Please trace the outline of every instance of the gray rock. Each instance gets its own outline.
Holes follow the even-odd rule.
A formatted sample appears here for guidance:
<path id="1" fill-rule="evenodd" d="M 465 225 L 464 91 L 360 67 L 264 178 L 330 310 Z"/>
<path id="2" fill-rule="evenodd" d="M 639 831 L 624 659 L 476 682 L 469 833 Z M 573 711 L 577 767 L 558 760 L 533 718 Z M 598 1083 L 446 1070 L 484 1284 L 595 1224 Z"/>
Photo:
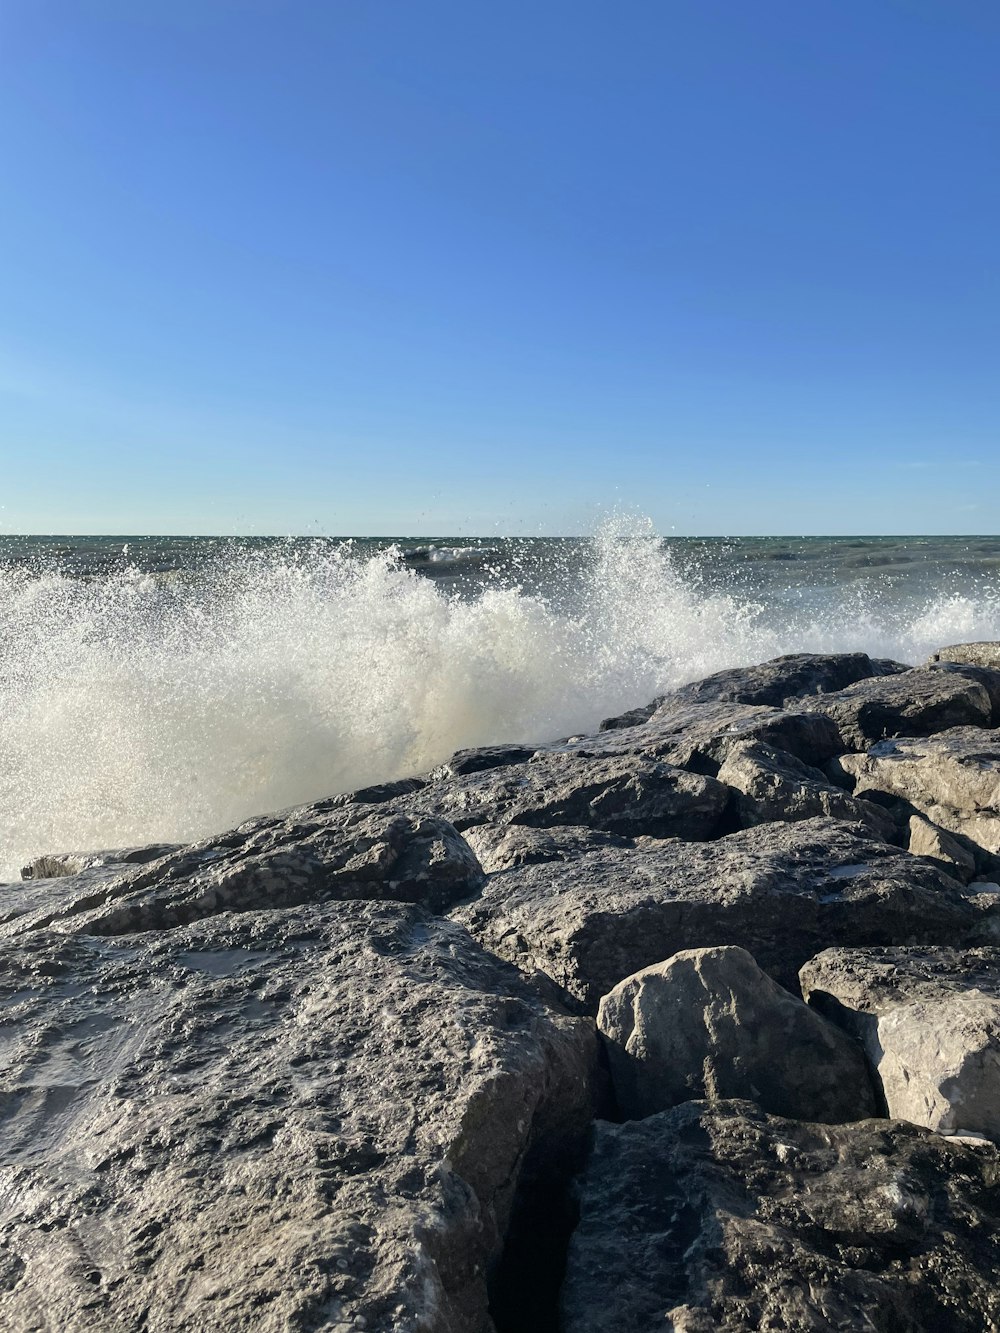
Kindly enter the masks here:
<path id="1" fill-rule="evenodd" d="M 729 791 L 711 778 L 687 772 L 653 757 L 638 755 L 589 756 L 576 749 L 542 752 L 528 764 L 473 773 L 433 785 L 407 803 L 407 809 L 441 817 L 463 830 L 480 823 L 515 824 L 545 828 L 561 825 L 584 826 L 628 837 L 642 834 L 703 839 L 713 835 L 728 805 Z"/>
<path id="2" fill-rule="evenodd" d="M 475 892 L 485 877 L 470 848 L 448 822 L 431 817 L 405 815 L 383 805 L 347 805 L 333 808 L 324 801 L 281 816 L 251 820 L 230 832 L 195 844 L 146 865 L 104 867 L 87 875 L 38 882 L 33 909 L 19 913 L 5 928 L 8 934 L 47 926 L 104 935 L 170 928 L 221 912 L 269 909 L 353 898 L 415 902 L 439 912 Z"/>
<path id="3" fill-rule="evenodd" d="M 756 1333 L 760 1330 L 792 1330 L 799 1333 L 863 1330 L 869 1333 L 978 1333 L 1000 1327 L 1000 1199 L 996 1187 L 1000 1158 L 996 1148 L 958 1146 L 913 1126 L 876 1120 L 826 1127 L 768 1116 L 747 1102 L 690 1103 L 644 1121 L 598 1125 L 592 1156 L 580 1186 L 581 1221 L 572 1239 L 562 1300 L 562 1333 L 669 1333 Z"/>
<path id="4" fill-rule="evenodd" d="M 537 747 L 517 744 L 505 744 L 459 750 L 453 755 L 450 760 L 434 769 L 430 776 L 431 781 L 453 778 L 501 767 L 505 767 L 526 762 L 532 757 Z"/>
<path id="5" fill-rule="evenodd" d="M 825 816 L 864 824 L 875 834 L 888 840 L 896 835 L 895 824 L 887 812 L 872 803 L 857 799 L 831 783 L 822 772 L 763 742 L 751 741 L 738 743 L 730 749 L 718 773 L 718 779 L 738 792 L 736 808 L 740 824 L 744 827 L 775 820 L 795 821 L 820 816 Z"/>
<path id="6" fill-rule="evenodd" d="M 947 646 L 935 652 L 929 660 L 934 663 L 946 662 L 967 664 L 1000 671 L 1000 641 L 980 641 Z"/>
<path id="7" fill-rule="evenodd" d="M 838 691 L 860 680 L 902 672 L 910 669 L 902 664 L 881 659 L 872 659 L 865 653 L 815 654 L 802 653 L 782 656 L 764 663 L 722 671 L 673 691 L 667 699 L 685 702 L 725 701 L 782 708 L 805 697 Z"/>
<path id="8" fill-rule="evenodd" d="M 466 829 L 464 836 L 485 873 L 492 874 L 527 864 L 569 860 L 602 847 L 634 848 L 636 840 L 588 828 L 569 826 L 556 826 L 550 829 L 541 829 L 528 826 L 483 824 Z"/>
<path id="9" fill-rule="evenodd" d="M 746 1098 L 773 1114 L 824 1122 L 858 1120 L 877 1113 L 868 1067 L 858 1045 L 763 973 L 749 953 L 737 946 L 680 951 L 667 961 L 628 977 L 601 999 L 597 1023 L 606 1045 L 619 1110 L 626 1118 L 643 1118 L 688 1100 Z"/>
<path id="10" fill-rule="evenodd" d="M 968 848 L 931 821 L 920 815 L 912 815 L 908 823 L 908 849 L 911 855 L 929 857 L 939 862 L 964 882 L 968 883 L 976 874 L 976 857 Z"/>
<path id="11" fill-rule="evenodd" d="M 66 853 L 44 854 L 35 858 L 20 870 L 21 880 L 47 879 L 79 875 L 82 871 L 95 868 L 148 863 L 181 849 L 182 844 L 151 844 L 138 847 L 80 853 Z"/>
<path id="12" fill-rule="evenodd" d="M 972 670 L 957 666 L 953 668 L 920 668 L 889 676 L 862 681 L 837 692 L 800 701 L 800 708 L 821 713 L 835 721 L 847 749 L 863 750 L 873 742 L 896 736 L 927 736 L 953 727 L 969 725 L 990 727 L 994 708 L 991 697 L 984 684 L 970 674 Z"/>
<path id="13" fill-rule="evenodd" d="M 796 990 L 798 967 L 827 946 L 905 943 L 989 943 L 995 920 L 963 893 L 962 885 L 938 868 L 871 837 L 864 828 L 823 818 L 788 824 L 770 823 L 707 843 L 642 840 L 633 849 L 603 848 L 565 861 L 523 865 L 491 877 L 480 896 L 454 913 L 485 946 L 528 972 L 541 971 L 591 1009 L 624 978 L 683 949 L 740 944 L 780 984 Z"/>
<path id="14" fill-rule="evenodd" d="M 899 738 L 872 746 L 865 755 L 843 757 L 840 765 L 854 779 L 856 796 L 879 794 L 902 798 L 936 825 L 973 843 L 985 854 L 984 867 L 1000 854 L 1000 734 L 976 727 L 955 728 L 927 738 Z"/>
<path id="15" fill-rule="evenodd" d="M 282 1333 L 365 1328 L 370 1333 L 491 1333 L 486 1290 L 519 1185 L 555 1189 L 574 1164 L 586 1130 L 596 1038 L 590 1024 L 546 1009 L 511 969 L 481 952 L 463 931 L 414 907 L 397 904 L 337 903 L 318 907 L 219 916 L 168 932 L 107 939 L 40 932 L 0 948 L 0 1002 L 4 1010 L 4 1204 L 0 1225 L 4 1333 L 117 1333 L 146 1328 L 161 1333 Z"/>
<path id="16" fill-rule="evenodd" d="M 1000 1139 L 1000 950 L 993 948 L 964 951 L 943 949 L 826 950 L 807 964 L 800 973 L 803 991 L 810 1003 L 862 1043 L 876 1073 L 889 1114 L 949 1135 L 978 1134 Z"/>

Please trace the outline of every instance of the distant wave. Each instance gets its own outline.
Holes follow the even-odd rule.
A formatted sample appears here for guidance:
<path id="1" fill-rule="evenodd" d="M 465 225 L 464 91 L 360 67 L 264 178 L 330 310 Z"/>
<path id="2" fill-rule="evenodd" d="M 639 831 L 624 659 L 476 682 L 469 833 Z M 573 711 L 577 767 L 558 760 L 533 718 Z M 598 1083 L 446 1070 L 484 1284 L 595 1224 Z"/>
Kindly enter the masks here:
<path id="1" fill-rule="evenodd" d="M 0 580 L 0 879 L 39 852 L 188 839 L 232 825 L 253 814 L 430 767 L 460 747 L 504 740 L 540 740 L 595 727 L 601 717 L 645 702 L 660 691 L 715 670 L 792 651 L 858 649 L 915 662 L 949 640 L 1000 637 L 1000 596 L 996 583 L 900 609 L 870 589 L 850 585 L 832 602 L 802 592 L 766 603 L 738 590 L 705 591 L 678 570 L 649 525 L 616 523 L 600 531 L 569 595 L 546 597 L 488 581 L 480 595 L 460 597 L 410 569 L 399 549 L 364 557 L 324 542 L 303 550 L 231 551 L 187 577 L 156 577 L 125 566 L 98 580 L 6 568 Z M 466 560 L 466 548 L 429 548 Z"/>

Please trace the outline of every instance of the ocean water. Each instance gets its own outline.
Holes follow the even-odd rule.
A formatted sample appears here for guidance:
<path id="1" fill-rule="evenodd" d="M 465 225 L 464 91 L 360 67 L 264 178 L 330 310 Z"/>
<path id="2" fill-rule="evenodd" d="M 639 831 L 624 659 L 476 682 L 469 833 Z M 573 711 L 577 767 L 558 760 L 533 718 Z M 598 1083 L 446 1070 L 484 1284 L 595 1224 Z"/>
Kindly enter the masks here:
<path id="1" fill-rule="evenodd" d="M 191 839 L 231 826 L 248 816 L 430 767 L 461 747 L 505 740 L 540 740 L 594 728 L 602 717 L 643 703 L 666 689 L 716 670 L 794 651 L 862 650 L 915 663 L 949 641 L 1000 637 L 1000 537 L 662 539 L 646 522 L 611 521 L 591 539 L 413 539 L 0 538 L 0 879 L 16 877 L 20 864 L 42 852 Z"/>

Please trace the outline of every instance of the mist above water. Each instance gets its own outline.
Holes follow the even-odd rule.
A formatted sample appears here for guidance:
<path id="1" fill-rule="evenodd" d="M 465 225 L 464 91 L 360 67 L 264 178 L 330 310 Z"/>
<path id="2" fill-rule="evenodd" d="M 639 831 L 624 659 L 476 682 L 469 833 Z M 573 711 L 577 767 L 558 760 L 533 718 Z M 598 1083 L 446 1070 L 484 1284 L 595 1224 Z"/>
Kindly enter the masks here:
<path id="1" fill-rule="evenodd" d="M 483 565 L 476 595 L 464 595 L 409 568 L 393 549 L 368 553 L 337 545 L 224 549 L 183 577 L 149 574 L 125 562 L 100 578 L 82 579 L 52 569 L 0 568 L 0 878 L 13 878 L 24 861 L 41 852 L 193 839 L 260 813 L 428 768 L 462 747 L 506 740 L 540 740 L 596 727 L 598 720 L 714 670 L 794 651 L 860 650 L 917 663 L 947 641 L 1000 637 L 1000 587 L 993 578 L 899 599 L 875 583 L 854 582 L 835 590 L 799 580 L 782 595 L 750 590 L 740 580 L 706 582 L 697 568 L 682 568 L 647 525 L 611 523 L 595 538 L 582 560 L 529 591 Z"/>

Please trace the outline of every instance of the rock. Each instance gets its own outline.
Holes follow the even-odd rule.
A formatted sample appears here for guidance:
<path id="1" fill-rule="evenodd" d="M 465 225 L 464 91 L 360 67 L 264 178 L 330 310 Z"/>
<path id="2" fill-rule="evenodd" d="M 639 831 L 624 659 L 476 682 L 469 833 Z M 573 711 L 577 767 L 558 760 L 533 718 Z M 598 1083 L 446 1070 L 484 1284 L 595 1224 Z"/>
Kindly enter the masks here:
<path id="1" fill-rule="evenodd" d="M 353 902 L 219 916 L 171 931 L 110 939 L 39 932 L 0 948 L 5 1037 L 3 1162 L 5 1190 L 0 1227 L 4 1333 L 215 1330 L 252 1333 L 363 1328 L 377 1333 L 490 1333 L 486 1279 L 496 1264 L 518 1186 L 556 1189 L 577 1162 L 591 1111 L 590 1082 L 597 1042 L 590 1023 L 560 1015 L 540 1003 L 511 968 L 484 954 L 459 928 L 408 905 Z"/>
<path id="2" fill-rule="evenodd" d="M 875 794 L 901 798 L 935 824 L 975 845 L 985 854 L 984 867 L 1000 854 L 1000 734 L 975 727 L 955 728 L 927 738 L 899 738 L 871 746 L 864 756 L 846 756 L 839 762 L 854 780 L 856 796 Z"/>
<path id="3" fill-rule="evenodd" d="M 437 818 L 405 815 L 385 806 L 348 805 L 334 808 L 323 802 L 284 815 L 248 821 L 237 829 L 173 853 L 147 865 L 106 867 L 98 884 L 85 876 L 39 882 L 34 907 L 7 924 L 7 933 L 49 926 L 104 935 L 171 928 L 226 911 L 260 910 L 347 899 L 387 900 L 418 903 L 439 912 L 477 891 L 485 877 L 470 848 L 450 824 Z M 110 881 L 106 869 L 119 872 Z"/>
<path id="4" fill-rule="evenodd" d="M 527 864 L 568 860 L 602 847 L 633 848 L 636 844 L 634 839 L 583 827 L 557 826 L 551 829 L 540 829 L 528 826 L 483 824 L 470 827 L 464 835 L 485 873 L 492 874 Z"/>
<path id="5" fill-rule="evenodd" d="M 436 768 L 430 775 L 431 781 L 453 778 L 501 767 L 505 767 L 526 762 L 532 757 L 537 747 L 514 744 L 507 744 L 474 748 L 457 751 L 450 760 Z"/>
<path id="6" fill-rule="evenodd" d="M 776 1329 L 807 1333 L 865 1329 L 866 1333 L 979 1333 L 1000 1327 L 1000 1291 L 995 1280 L 1000 1257 L 1000 1155 L 994 1147 L 963 1148 L 909 1125 L 873 1120 L 827 1127 L 771 1117 L 745 1101 L 712 1105 L 689 1103 L 643 1121 L 597 1125 L 593 1152 L 579 1188 L 581 1217 L 570 1247 L 562 1304 L 562 1333 L 606 1333 L 613 1328 L 635 1333 L 751 1333 Z"/>
<path id="7" fill-rule="evenodd" d="M 909 669 L 902 664 L 880 659 L 872 659 L 865 653 L 815 654 L 802 653 L 782 656 L 761 664 L 721 671 L 673 691 L 665 700 L 688 703 L 712 701 L 722 701 L 782 708 L 805 697 L 838 691 L 860 680 L 903 672 Z"/>
<path id="8" fill-rule="evenodd" d="M 947 646 L 934 653 L 929 661 L 933 663 L 945 662 L 967 664 L 1000 671 L 1000 641 L 981 641 Z"/>
<path id="9" fill-rule="evenodd" d="M 741 742 L 730 749 L 718 773 L 718 779 L 737 791 L 736 811 L 741 826 L 746 827 L 773 820 L 793 821 L 820 816 L 825 816 L 864 824 L 875 834 L 888 840 L 895 836 L 895 825 L 888 813 L 872 803 L 856 799 L 828 781 L 824 773 L 763 742 Z"/>
<path id="10" fill-rule="evenodd" d="M 1000 1139 L 1000 949 L 828 949 L 807 964 L 800 973 L 804 995 L 815 1007 L 861 1042 L 876 1072 L 889 1114 L 949 1135 L 974 1133 Z"/>
<path id="11" fill-rule="evenodd" d="M 967 724 L 984 727 L 991 726 L 993 707 L 988 689 L 960 666 L 953 669 L 924 668 L 859 682 L 840 691 L 802 700 L 801 709 L 820 712 L 834 721 L 848 749 L 863 750 L 871 743 L 894 736 L 925 736 Z"/>
<path id="12" fill-rule="evenodd" d="M 912 855 L 929 857 L 939 862 L 952 873 L 966 883 L 974 877 L 976 872 L 976 859 L 973 853 L 934 823 L 919 815 L 912 815 L 908 824 L 908 849 Z"/>
<path id="13" fill-rule="evenodd" d="M 713 835 L 728 805 L 729 790 L 709 777 L 688 772 L 658 759 L 640 755 L 591 756 L 571 749 L 542 752 L 528 764 L 473 773 L 433 785 L 407 803 L 407 809 L 441 817 L 463 830 L 484 822 L 546 828 L 561 825 L 584 826 L 628 837 L 642 834 L 703 839 Z"/>
<path id="14" fill-rule="evenodd" d="M 876 1104 L 866 1063 L 858 1045 L 769 978 L 742 947 L 689 949 L 623 980 L 600 1002 L 597 1023 L 606 1045 L 619 1111 L 627 1118 L 643 1118 L 687 1100 L 745 1098 L 774 1114 L 825 1122 L 856 1120 L 876 1114 Z"/>
<path id="15" fill-rule="evenodd" d="M 734 944 L 746 948 L 768 974 L 788 989 L 797 989 L 797 968 L 831 944 L 989 943 L 994 919 L 963 893 L 962 886 L 939 868 L 873 838 L 864 828 L 824 818 L 788 824 L 772 822 L 707 843 L 643 840 L 632 849 L 601 848 L 559 863 L 526 864 L 491 877 L 479 897 L 455 910 L 455 914 L 485 946 L 528 972 L 542 971 L 592 1011 L 620 980 L 685 949 Z"/>
<path id="16" fill-rule="evenodd" d="M 600 722 L 598 730 L 602 732 L 619 729 L 630 728 L 640 725 L 648 721 L 665 699 L 666 695 L 660 695 L 647 704 L 637 707 L 615 716 L 604 719 Z"/>
<path id="17" fill-rule="evenodd" d="M 151 844 L 138 847 L 82 853 L 67 853 L 45 854 L 34 859 L 20 870 L 21 880 L 47 879 L 79 875 L 82 871 L 94 868 L 136 864 L 146 864 L 181 849 L 181 844 Z"/>

